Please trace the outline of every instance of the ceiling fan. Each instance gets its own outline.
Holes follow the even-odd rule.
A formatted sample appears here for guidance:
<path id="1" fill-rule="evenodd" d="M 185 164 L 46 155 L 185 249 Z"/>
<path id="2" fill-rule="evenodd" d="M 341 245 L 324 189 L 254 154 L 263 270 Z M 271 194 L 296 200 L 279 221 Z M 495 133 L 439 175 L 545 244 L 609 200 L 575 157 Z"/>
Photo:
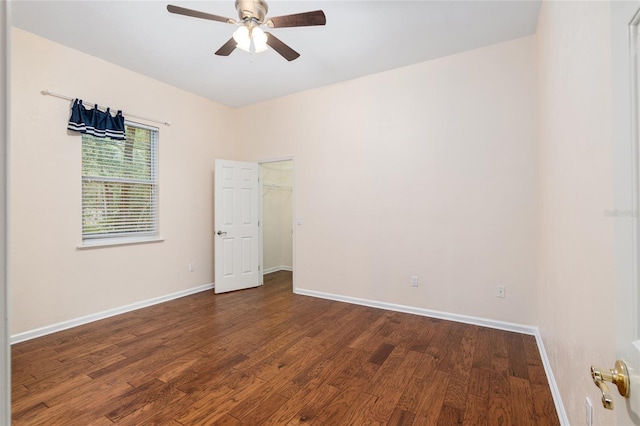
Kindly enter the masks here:
<path id="1" fill-rule="evenodd" d="M 270 18 L 265 20 L 268 10 L 268 6 L 265 0 L 236 0 L 235 5 L 239 18 L 238 22 L 233 19 L 173 5 L 168 5 L 167 10 L 172 13 L 231 24 L 238 25 L 238 29 L 233 34 L 232 38 L 214 53 L 220 56 L 229 56 L 235 48 L 250 52 L 252 45 L 256 53 L 267 50 L 267 45 L 289 61 L 299 58 L 300 54 L 269 32 L 264 31 L 259 27 L 277 28 L 326 25 L 326 18 L 322 10 L 313 11 Z"/>

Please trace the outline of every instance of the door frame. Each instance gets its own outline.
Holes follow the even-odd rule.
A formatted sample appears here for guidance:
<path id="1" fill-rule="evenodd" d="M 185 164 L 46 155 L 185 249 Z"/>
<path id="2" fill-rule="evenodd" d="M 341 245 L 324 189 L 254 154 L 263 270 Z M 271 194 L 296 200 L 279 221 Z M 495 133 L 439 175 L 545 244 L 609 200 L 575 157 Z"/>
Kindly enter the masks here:
<path id="1" fill-rule="evenodd" d="M 633 253 L 632 260 L 633 294 L 630 303 L 633 303 L 633 322 L 635 330 L 635 336 L 638 337 L 638 333 L 640 329 L 640 320 L 638 317 L 638 307 L 640 307 L 639 295 L 637 290 L 640 285 L 640 268 L 638 255 L 640 255 L 640 224 L 638 218 L 638 214 L 640 207 L 640 167 L 640 124 L 639 120 L 640 114 L 640 105 L 638 97 L 640 88 L 638 85 L 640 77 L 640 72 L 637 53 L 640 46 L 638 46 L 638 38 L 640 35 L 640 9 L 636 6 L 637 10 L 629 23 L 629 32 L 628 30 L 629 44 L 630 89 L 631 99 L 630 105 L 631 113 L 631 119 L 632 183 L 632 194 L 633 218 L 632 222 L 633 230 Z"/>
<path id="2" fill-rule="evenodd" d="M 260 279 L 260 285 L 264 285 L 264 229 L 263 206 L 263 191 L 262 168 L 264 164 L 274 163 L 288 161 L 292 161 L 292 177 L 291 181 L 292 185 L 291 192 L 292 207 L 291 205 L 292 221 L 291 225 L 292 231 L 291 237 L 292 245 L 292 283 L 293 293 L 296 292 L 296 237 L 296 229 L 295 225 L 296 221 L 296 194 L 295 185 L 296 181 L 295 176 L 295 161 L 293 156 L 278 157 L 260 160 L 256 161 L 259 166 L 260 174 L 259 189 L 260 193 L 259 202 L 259 219 L 260 223 L 259 230 L 259 261 L 261 270 Z"/>
<path id="3" fill-rule="evenodd" d="M 0 400 L 0 424 L 11 424 L 11 358 L 9 316 L 9 284 L 8 261 L 9 257 L 8 248 L 9 231 L 8 194 L 8 180 L 7 173 L 9 165 L 8 155 L 10 140 L 10 107 L 10 54 L 11 20 L 11 2 L 0 2 L 0 54 L 0 102 L 3 106 L 0 116 L 0 265 Z"/>

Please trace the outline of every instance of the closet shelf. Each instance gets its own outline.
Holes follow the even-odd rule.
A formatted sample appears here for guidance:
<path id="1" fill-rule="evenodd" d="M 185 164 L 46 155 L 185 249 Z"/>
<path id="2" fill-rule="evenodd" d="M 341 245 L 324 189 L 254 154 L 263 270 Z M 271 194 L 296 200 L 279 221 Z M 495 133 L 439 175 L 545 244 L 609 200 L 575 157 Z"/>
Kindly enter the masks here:
<path id="1" fill-rule="evenodd" d="M 288 186 L 272 184 L 263 184 L 263 189 L 283 190 L 291 191 L 292 189 L 292 187 Z"/>

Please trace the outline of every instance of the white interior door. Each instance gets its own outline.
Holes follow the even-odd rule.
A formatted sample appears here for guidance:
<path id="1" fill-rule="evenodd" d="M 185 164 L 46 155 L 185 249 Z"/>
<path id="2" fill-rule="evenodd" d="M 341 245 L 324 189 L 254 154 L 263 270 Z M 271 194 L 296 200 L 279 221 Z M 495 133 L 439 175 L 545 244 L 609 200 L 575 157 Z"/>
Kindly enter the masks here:
<path id="1" fill-rule="evenodd" d="M 640 110 L 639 106 L 640 96 L 640 64 L 637 57 L 640 52 L 640 41 L 638 28 L 640 24 L 640 9 L 635 14 L 627 16 L 626 20 L 629 24 L 628 33 L 629 65 L 631 73 L 630 86 L 631 102 L 625 98 L 626 105 L 631 104 L 631 134 L 634 163 L 633 172 L 633 203 L 636 214 L 631 232 L 633 237 L 632 271 L 630 279 L 624 280 L 616 285 L 615 305 L 616 313 L 615 332 L 617 344 L 616 353 L 616 358 L 624 362 L 627 368 L 629 377 L 629 392 L 627 398 L 621 400 L 615 385 L 611 387 L 615 408 L 617 425 L 640 425 L 640 320 L 638 309 L 640 305 L 640 220 L 637 216 L 640 206 L 640 181 L 639 177 L 640 151 Z M 632 10 L 637 8 L 637 3 L 631 4 Z"/>
<path id="2" fill-rule="evenodd" d="M 258 164 L 225 160 L 216 160 L 215 167 L 215 204 L 214 208 L 215 234 L 215 293 L 220 293 L 260 286 L 259 255 L 259 170 Z"/>

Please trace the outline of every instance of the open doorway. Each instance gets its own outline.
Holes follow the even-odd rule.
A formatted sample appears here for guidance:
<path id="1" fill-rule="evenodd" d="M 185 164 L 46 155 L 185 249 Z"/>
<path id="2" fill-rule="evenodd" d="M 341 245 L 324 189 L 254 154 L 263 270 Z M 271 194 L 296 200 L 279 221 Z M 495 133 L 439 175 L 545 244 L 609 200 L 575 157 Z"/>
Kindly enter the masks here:
<path id="1" fill-rule="evenodd" d="M 293 272 L 294 263 L 293 258 L 293 159 L 260 162 L 260 169 L 262 193 L 261 207 L 262 225 L 262 266 L 263 276 L 268 274 Z"/>

